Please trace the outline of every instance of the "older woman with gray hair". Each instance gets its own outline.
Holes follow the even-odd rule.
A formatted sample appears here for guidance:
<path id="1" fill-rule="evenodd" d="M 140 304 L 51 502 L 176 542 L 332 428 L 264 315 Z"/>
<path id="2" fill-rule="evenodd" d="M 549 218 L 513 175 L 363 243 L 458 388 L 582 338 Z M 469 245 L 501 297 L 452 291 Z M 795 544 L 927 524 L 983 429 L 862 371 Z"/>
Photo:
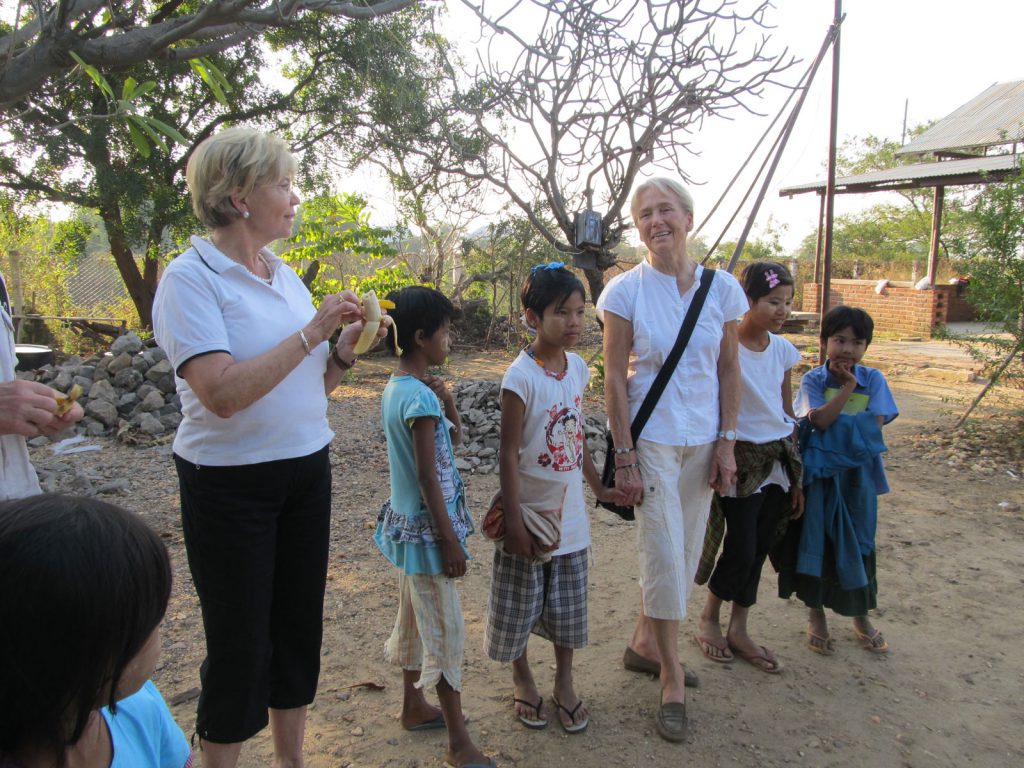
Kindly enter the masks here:
<path id="1" fill-rule="evenodd" d="M 202 610 L 207 647 L 196 724 L 204 766 L 236 766 L 243 742 L 271 723 L 276 767 L 301 766 L 306 709 L 313 700 L 318 682 L 331 501 L 331 474 L 327 447 L 333 436 L 326 417 L 327 397 L 355 361 L 354 347 L 364 324 L 358 298 L 351 291 L 326 296 L 317 309 L 299 276 L 265 246 L 291 235 L 298 198 L 292 185 L 297 163 L 281 139 L 246 128 L 229 128 L 202 142 L 191 155 L 186 172 L 196 216 L 211 230 L 208 237 L 191 237 L 191 247 L 169 264 L 158 286 L 153 313 L 156 338 L 174 366 L 183 415 L 173 446 L 180 488 L 184 537 L 190 568 Z M 327 341 L 343 322 L 348 322 L 332 349 Z"/>
<path id="2" fill-rule="evenodd" d="M 705 269 L 688 255 L 688 237 L 694 223 L 693 202 L 688 192 L 674 180 L 655 178 L 641 184 L 634 192 L 631 216 L 650 255 L 634 268 L 611 279 L 596 305 L 604 324 L 605 393 L 611 434 L 615 449 L 616 485 L 636 507 L 642 605 L 638 623 L 623 658 L 627 669 L 660 673 L 661 694 L 656 723 L 659 735 L 675 743 L 686 738 L 685 684 L 696 685 L 695 677 L 681 667 L 677 647 L 679 623 L 684 617 L 702 547 L 713 490 L 726 490 L 735 480 L 734 440 L 740 389 L 736 322 L 749 307 L 738 281 L 724 271 L 714 273 L 690 340 L 644 428 L 634 443 L 630 425 L 675 343 L 685 316 L 697 294 Z"/>

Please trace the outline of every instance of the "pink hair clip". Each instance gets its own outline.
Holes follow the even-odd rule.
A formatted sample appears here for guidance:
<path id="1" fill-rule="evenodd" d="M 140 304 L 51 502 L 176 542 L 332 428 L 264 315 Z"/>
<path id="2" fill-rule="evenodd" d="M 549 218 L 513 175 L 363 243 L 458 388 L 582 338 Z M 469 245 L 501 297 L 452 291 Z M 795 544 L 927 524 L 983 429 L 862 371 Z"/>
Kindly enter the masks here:
<path id="1" fill-rule="evenodd" d="M 770 289 L 774 289 L 780 282 L 780 280 L 774 269 L 767 269 L 764 274 L 767 284 Z"/>

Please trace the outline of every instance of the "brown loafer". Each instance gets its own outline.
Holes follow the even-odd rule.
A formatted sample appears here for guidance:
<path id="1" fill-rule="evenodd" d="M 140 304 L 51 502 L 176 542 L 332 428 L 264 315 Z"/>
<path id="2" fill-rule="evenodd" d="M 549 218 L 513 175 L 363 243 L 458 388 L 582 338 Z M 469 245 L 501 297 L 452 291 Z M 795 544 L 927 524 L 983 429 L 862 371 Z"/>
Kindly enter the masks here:
<path id="1" fill-rule="evenodd" d="M 685 703 L 661 703 L 656 718 L 656 727 L 659 734 L 662 738 L 670 742 L 677 743 L 684 741 L 686 737 L 687 727 L 686 707 Z"/>
<path id="2" fill-rule="evenodd" d="M 646 658 L 637 653 L 627 645 L 623 658 L 623 665 L 625 669 L 633 672 L 649 674 L 660 677 L 660 663 Z M 683 667 L 685 687 L 697 688 L 701 685 L 697 673 L 679 663 Z"/>

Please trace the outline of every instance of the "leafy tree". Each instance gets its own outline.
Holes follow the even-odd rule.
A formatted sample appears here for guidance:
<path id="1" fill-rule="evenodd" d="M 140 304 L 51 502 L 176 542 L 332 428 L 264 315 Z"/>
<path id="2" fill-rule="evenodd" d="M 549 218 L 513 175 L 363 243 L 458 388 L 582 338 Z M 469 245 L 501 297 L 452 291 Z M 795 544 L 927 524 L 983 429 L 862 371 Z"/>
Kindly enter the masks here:
<path id="1" fill-rule="evenodd" d="M 251 37 L 205 60 L 200 69 L 207 83 L 194 77 L 196 63 L 163 58 L 104 74 L 99 81 L 82 68 L 66 76 L 61 90 L 25 101 L 17 120 L 8 121 L 9 151 L 0 156 L 0 186 L 28 200 L 51 200 L 96 211 L 101 218 L 114 259 L 144 326 L 149 326 L 160 264 L 198 226 L 191 215 L 183 174 L 191 148 L 227 123 L 251 123 L 283 133 L 300 148 L 316 146 L 303 157 L 340 155 L 349 137 L 344 133 L 314 132 L 319 116 L 371 111 L 382 99 L 373 76 L 373 58 L 382 47 L 368 51 L 359 45 L 369 28 L 392 49 L 409 48 L 411 35 L 420 34 L 430 14 L 413 10 L 399 23 L 394 15 L 368 22 L 351 22 L 321 16 L 319 25 L 300 17 L 269 37 L 289 66 L 290 80 L 279 88 L 267 82 L 260 71 L 268 62 L 268 50 Z M 163 148 L 135 122 L 128 121 L 136 130 L 123 130 L 124 105 L 111 94 L 120 94 L 132 83 L 146 83 L 147 119 L 180 129 L 179 141 L 156 134 Z M 308 59 L 303 48 L 303 35 L 335 44 L 330 56 Z M 326 178 L 316 173 L 316 163 L 303 161 L 302 172 L 309 185 L 324 187 Z M 291 110 L 297 102 L 304 106 L 301 120 Z M 185 5 L 160 6 L 166 14 Z"/>
<path id="2" fill-rule="evenodd" d="M 463 0 L 491 39 L 473 69 L 439 49 L 447 79 L 433 98 L 455 109 L 425 112 L 414 141 L 403 123 L 401 131 L 387 131 L 378 141 L 420 161 L 426 172 L 447 173 L 487 185 L 528 219 L 550 246 L 570 257 L 575 251 L 575 213 L 587 208 L 601 208 L 602 245 L 591 251 L 597 267 L 586 272 L 594 299 L 603 287 L 603 271 L 615 264 L 615 249 L 628 225 L 622 214 L 631 188 L 641 170 L 651 166 L 671 169 L 686 179 L 684 159 L 695 128 L 708 118 L 746 107 L 787 65 L 782 56 L 770 53 L 764 18 L 770 2 L 620 2 L 517 0 L 496 5 Z"/>
<path id="3" fill-rule="evenodd" d="M 267 31 L 303 23 L 313 15 L 326 25 L 334 17 L 355 20 L 372 20 L 414 4 L 416 0 L 164 0 L 147 0 L 125 4 L 112 4 L 99 0 L 34 0 L 31 4 L 19 0 L 13 12 L 6 8 L 0 30 L 0 110 L 16 118 L 26 109 L 40 108 L 77 84 L 73 74 L 76 60 L 106 72 L 120 71 L 153 61 L 179 65 L 223 53 L 239 45 L 258 40 Z"/>
<path id="4" fill-rule="evenodd" d="M 343 194 L 316 197 L 304 203 L 298 211 L 296 233 L 287 242 L 289 247 L 282 254 L 283 259 L 305 269 L 304 281 L 312 291 L 316 302 L 324 295 L 346 287 L 342 276 L 353 271 L 353 259 L 368 264 L 397 255 L 397 251 L 392 243 L 395 239 L 395 229 L 371 226 L 365 200 L 355 195 Z M 324 264 L 330 271 L 319 280 L 314 281 Z"/>
<path id="5" fill-rule="evenodd" d="M 1024 384 L 1024 172 L 1003 182 L 987 185 L 972 201 L 973 222 L 968 232 L 956 241 L 956 249 L 963 259 L 970 277 L 969 296 L 978 313 L 979 318 L 994 327 L 995 332 L 965 336 L 961 339 L 976 358 L 983 361 L 990 376 L 1001 375 L 1002 380 L 1012 382 L 1019 386 Z"/>

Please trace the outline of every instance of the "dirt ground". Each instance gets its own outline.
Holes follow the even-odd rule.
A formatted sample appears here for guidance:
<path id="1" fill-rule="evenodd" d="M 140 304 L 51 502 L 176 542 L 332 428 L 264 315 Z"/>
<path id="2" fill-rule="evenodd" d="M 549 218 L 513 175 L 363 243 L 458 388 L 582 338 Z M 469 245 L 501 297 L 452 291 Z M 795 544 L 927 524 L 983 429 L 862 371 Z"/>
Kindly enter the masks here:
<path id="1" fill-rule="evenodd" d="M 621 656 L 637 613 L 637 559 L 633 527 L 598 508 L 592 513 L 593 549 L 590 588 L 590 647 L 577 654 L 576 687 L 591 708 L 591 726 L 584 735 L 568 737 L 554 723 L 546 731 L 525 731 L 512 716 L 510 668 L 487 660 L 482 645 L 491 545 L 476 535 L 468 544 L 474 558 L 461 588 L 468 636 L 463 701 L 476 742 L 503 767 L 690 765 L 709 766 L 1024 766 L 1024 649 L 1024 474 L 1020 429 L 996 402 L 984 404 L 974 429 L 961 440 L 951 440 L 948 428 L 981 386 L 965 381 L 970 359 L 945 345 L 877 342 L 864 361 L 886 370 L 902 414 L 885 432 L 890 451 L 887 462 L 893 494 L 881 497 L 877 540 L 880 595 L 876 619 L 894 650 L 883 658 L 864 651 L 852 639 L 848 623 L 832 620 L 838 653 L 828 659 L 805 649 L 805 611 L 799 603 L 776 598 L 775 576 L 768 564 L 750 621 L 752 636 L 772 649 L 785 667 L 780 675 L 767 675 L 740 661 L 723 666 L 704 660 L 693 643 L 694 620 L 707 592 L 698 586 L 680 636 L 681 658 L 701 675 L 701 688 L 688 691 L 689 739 L 671 746 L 655 734 L 652 720 L 659 696 L 656 681 L 622 669 Z M 379 394 L 387 377 L 387 361 L 364 361 L 331 401 L 335 498 L 320 691 L 310 712 L 306 740 L 307 766 L 441 766 L 445 741 L 443 732 L 406 733 L 396 720 L 401 698 L 400 673 L 384 663 L 382 649 L 396 611 L 395 574 L 371 543 L 375 514 L 387 494 L 387 461 L 379 419 Z M 176 485 L 169 444 L 137 448 L 99 439 L 100 451 L 56 458 L 38 448 L 33 459 L 55 474 L 59 488 L 82 491 L 128 477 L 128 492 L 109 498 L 139 511 L 164 535 L 172 554 L 177 583 L 163 630 L 163 657 L 155 678 L 186 733 L 191 733 L 204 645 L 200 616 L 183 551 Z M 454 357 L 448 373 L 452 380 L 499 377 L 509 359 L 501 353 Z M 541 692 L 550 697 L 554 654 L 536 639 L 531 654 Z M 496 475 L 465 476 L 470 503 L 478 515 L 497 484 Z M 243 767 L 270 765 L 270 734 L 264 730 L 243 751 Z"/>

